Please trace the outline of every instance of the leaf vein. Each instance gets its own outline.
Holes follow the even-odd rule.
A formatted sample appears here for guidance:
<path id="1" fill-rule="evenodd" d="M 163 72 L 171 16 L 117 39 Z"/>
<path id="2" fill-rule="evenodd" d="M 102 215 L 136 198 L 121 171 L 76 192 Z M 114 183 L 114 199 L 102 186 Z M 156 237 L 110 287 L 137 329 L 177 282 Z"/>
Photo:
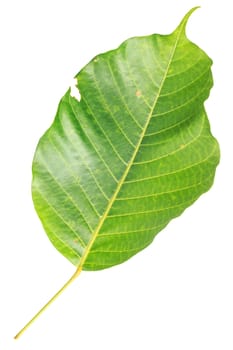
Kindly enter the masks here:
<path id="1" fill-rule="evenodd" d="M 135 118 L 133 114 L 130 110 L 124 97 L 120 90 L 118 83 L 114 75 L 114 73 L 111 66 L 110 61 L 107 61 L 108 66 L 115 86 L 116 86 L 118 93 L 118 94 L 122 101 L 129 114 L 134 122 L 140 129 L 141 130 L 143 130 L 142 126 L 138 123 L 137 119 Z M 135 147 L 135 145 L 132 146 Z"/>
<path id="2" fill-rule="evenodd" d="M 65 193 L 67 198 L 73 206 L 80 214 L 87 226 L 92 233 L 93 229 L 89 224 L 84 215 L 80 209 L 76 204 L 73 199 L 70 195 L 59 182 L 50 171 L 45 161 L 45 159 L 42 163 L 46 169 L 47 171 L 47 172 L 60 189 L 63 193 Z"/>
<path id="3" fill-rule="evenodd" d="M 159 95 L 161 96 L 159 97 L 166 97 L 176 94 L 178 92 L 180 92 L 188 88 L 189 88 L 198 81 L 202 79 L 205 74 L 206 76 L 206 73 L 210 71 L 210 66 L 207 66 L 209 67 L 205 70 L 199 75 L 197 77 L 187 84 L 186 84 L 180 88 L 176 90 L 174 90 L 171 92 Z"/>
<path id="4" fill-rule="evenodd" d="M 141 196 L 129 197 L 121 197 L 116 199 L 116 201 L 134 200 L 145 198 L 155 197 L 160 196 L 165 194 L 169 194 L 179 192 L 181 191 L 190 189 L 196 187 L 200 185 L 203 185 L 206 181 L 208 179 L 213 176 L 211 175 L 212 176 L 205 177 L 205 181 L 201 181 L 197 183 L 191 184 L 193 185 L 177 188 L 173 190 L 161 192 L 153 193 L 154 194 L 149 194 Z"/>
<path id="5" fill-rule="evenodd" d="M 51 204 L 46 197 L 47 196 L 44 196 L 41 190 L 42 189 L 37 188 L 37 190 L 39 194 L 48 205 L 55 214 L 69 229 L 70 230 L 74 233 L 77 238 L 78 238 L 79 242 L 84 249 L 86 246 L 85 242 L 82 239 L 77 233 L 64 218 L 62 215 L 60 215 L 54 206 L 54 205 Z M 59 239 L 59 240 L 65 244 L 66 244 L 64 240 L 62 240 L 59 236 L 58 237 L 54 231 L 53 232 L 54 236 Z M 79 257 L 81 257 L 80 255 Z"/>
<path id="6" fill-rule="evenodd" d="M 186 204 L 191 203 L 197 197 L 195 196 L 186 201 L 184 201 L 176 205 L 167 207 L 154 210 L 141 211 L 137 212 L 130 212 L 118 214 L 110 215 L 107 216 L 107 218 L 111 218 L 120 217 L 130 216 L 142 214 L 157 213 L 157 212 L 166 211 L 168 210 L 186 206 Z"/>
<path id="7" fill-rule="evenodd" d="M 113 151 L 116 155 L 119 160 L 125 165 L 126 165 L 126 163 L 124 159 L 122 158 L 118 152 L 110 139 L 98 121 L 94 114 L 94 113 L 91 108 L 89 104 L 85 98 L 83 96 L 82 98 L 85 102 L 86 106 L 88 107 L 89 111 L 93 117 L 103 134 L 106 140 L 107 140 Z"/>
<path id="8" fill-rule="evenodd" d="M 90 251 L 90 255 L 96 254 L 107 253 L 119 254 L 120 253 L 127 253 L 136 252 L 146 247 L 151 243 L 153 239 L 149 239 L 151 240 L 146 241 L 146 244 L 144 241 L 144 244 L 139 246 L 132 249 L 122 250 L 96 250 L 98 249 L 92 250 Z"/>
<path id="9" fill-rule="evenodd" d="M 106 98 L 103 93 L 99 83 L 98 82 L 97 78 L 96 80 L 96 75 L 94 69 L 93 71 L 93 78 L 95 82 L 96 86 L 96 87 L 99 93 L 99 95 L 103 104 L 114 122 L 114 123 L 120 131 L 130 145 L 134 148 L 137 145 L 134 145 L 122 128 L 115 117 L 110 107 Z M 113 81 L 113 78 L 112 79 Z"/>
<path id="10" fill-rule="evenodd" d="M 130 180 L 124 182 L 126 183 L 132 183 L 139 182 L 147 180 L 156 179 L 154 178 L 159 178 L 175 174 L 182 172 L 197 166 L 201 164 L 206 162 L 208 159 L 212 157 L 218 147 L 217 144 L 216 144 L 211 153 L 205 158 L 201 161 L 196 163 L 194 163 L 190 166 L 188 166 L 179 170 L 177 170 L 170 172 L 153 176 L 145 178 L 134 180 Z"/>
<path id="11" fill-rule="evenodd" d="M 63 162 L 66 166 L 67 169 L 69 169 L 69 172 L 75 181 L 73 184 L 76 186 L 77 184 L 87 201 L 90 205 L 91 207 L 94 211 L 97 216 L 100 217 L 100 214 L 95 207 L 91 200 L 88 196 L 86 192 L 83 188 L 78 178 L 60 151 L 53 141 L 51 137 L 51 130 L 48 134 L 48 138 L 50 143 L 54 148 L 59 157 Z"/>
<path id="12" fill-rule="evenodd" d="M 74 114 L 74 115 L 82 130 L 82 131 L 86 136 L 90 143 L 92 147 L 96 153 L 99 159 L 104 165 L 109 173 L 116 183 L 118 182 L 118 180 L 112 172 L 108 165 L 100 154 L 90 136 L 91 135 L 88 135 L 86 131 L 83 127 L 80 120 L 79 120 L 78 116 L 75 111 L 72 105 L 72 101 L 70 98 L 70 105 Z M 93 117 L 93 114 L 92 115 Z"/>
<path id="13" fill-rule="evenodd" d="M 165 158 L 169 156 L 173 156 L 177 153 L 184 150 L 186 148 L 192 144 L 196 141 L 201 137 L 202 137 L 202 132 L 204 128 L 205 123 L 205 115 L 202 121 L 202 125 L 200 131 L 200 132 L 197 136 L 193 137 L 191 141 L 187 142 L 182 148 L 180 146 L 173 151 L 165 154 L 159 157 L 151 159 L 151 160 L 140 162 L 134 162 L 134 165 L 140 165 L 150 163 L 152 163 L 158 160 Z"/>
<path id="14" fill-rule="evenodd" d="M 114 237 L 120 235 L 125 235 L 138 233 L 140 232 L 145 233 L 147 231 L 151 231 L 159 228 L 163 228 L 165 224 L 166 226 L 168 222 L 168 220 L 167 219 L 164 223 L 157 225 L 154 226 L 150 228 L 146 228 L 130 231 L 119 232 L 111 233 L 102 233 L 98 236 L 101 237 Z"/>
<path id="15" fill-rule="evenodd" d="M 199 96 L 201 96 L 206 89 L 211 80 L 210 81 L 210 77 L 209 79 L 205 81 L 204 88 L 199 91 L 199 93 L 194 96 L 190 99 L 186 101 L 186 102 L 171 109 L 165 112 L 160 113 L 152 115 L 152 118 L 155 118 L 159 116 L 162 116 L 170 114 L 170 113 L 178 110 L 183 108 L 183 107 L 188 105 L 192 102 L 196 100 Z"/>

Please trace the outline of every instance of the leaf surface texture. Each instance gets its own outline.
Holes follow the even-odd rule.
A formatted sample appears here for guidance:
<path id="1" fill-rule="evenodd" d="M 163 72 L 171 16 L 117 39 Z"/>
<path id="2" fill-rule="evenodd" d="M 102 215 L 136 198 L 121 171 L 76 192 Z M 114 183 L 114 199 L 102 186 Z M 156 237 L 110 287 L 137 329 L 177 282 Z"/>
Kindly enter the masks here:
<path id="1" fill-rule="evenodd" d="M 60 102 L 54 122 L 40 140 L 34 157 L 32 190 L 35 207 L 50 240 L 59 251 L 75 265 L 85 270 L 96 270 L 106 268 L 123 262 L 150 244 L 156 235 L 160 231 L 174 218 L 178 216 L 212 185 L 216 167 L 219 161 L 219 148 L 217 142 L 211 133 L 206 113 L 203 105 L 213 84 L 211 70 L 212 61 L 201 49 L 187 39 L 185 32 L 186 23 L 193 10 L 191 10 L 172 34 L 131 38 L 123 43 L 119 48 L 97 56 L 84 67 L 77 75 L 78 87 L 81 97 L 80 102 L 68 91 Z"/>

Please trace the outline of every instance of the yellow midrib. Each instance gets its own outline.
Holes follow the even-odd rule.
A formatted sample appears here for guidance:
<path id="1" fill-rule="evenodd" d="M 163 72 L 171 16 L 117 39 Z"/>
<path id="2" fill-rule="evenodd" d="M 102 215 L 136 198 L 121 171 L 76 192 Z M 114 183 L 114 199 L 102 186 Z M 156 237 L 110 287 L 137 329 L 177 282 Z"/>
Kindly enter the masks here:
<path id="1" fill-rule="evenodd" d="M 94 244 L 95 240 L 98 235 L 101 228 L 110 211 L 115 200 L 128 174 L 132 165 L 137 154 L 149 124 L 154 110 L 158 100 L 166 78 L 173 58 L 176 49 L 185 23 L 180 26 L 178 33 L 174 46 L 171 51 L 170 57 L 162 80 L 161 79 L 160 87 L 156 96 L 150 112 L 148 116 L 147 121 L 144 127 L 140 138 L 132 156 L 125 170 L 125 171 L 118 184 L 114 194 L 109 202 L 107 207 L 98 224 L 92 236 L 78 265 L 78 269 L 82 268 L 90 251 L 93 244 Z"/>

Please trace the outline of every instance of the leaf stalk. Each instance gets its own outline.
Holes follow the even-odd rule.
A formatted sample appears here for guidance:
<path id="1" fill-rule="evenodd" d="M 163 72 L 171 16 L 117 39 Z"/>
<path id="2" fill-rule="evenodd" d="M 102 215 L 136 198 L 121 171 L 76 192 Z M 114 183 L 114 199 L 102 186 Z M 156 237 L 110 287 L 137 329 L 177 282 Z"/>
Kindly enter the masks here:
<path id="1" fill-rule="evenodd" d="M 78 277 L 82 270 L 82 268 L 80 265 L 72 276 L 57 293 L 43 306 L 29 322 L 14 336 L 14 339 L 18 339 L 31 325 L 52 303 L 56 300 L 71 283 Z"/>

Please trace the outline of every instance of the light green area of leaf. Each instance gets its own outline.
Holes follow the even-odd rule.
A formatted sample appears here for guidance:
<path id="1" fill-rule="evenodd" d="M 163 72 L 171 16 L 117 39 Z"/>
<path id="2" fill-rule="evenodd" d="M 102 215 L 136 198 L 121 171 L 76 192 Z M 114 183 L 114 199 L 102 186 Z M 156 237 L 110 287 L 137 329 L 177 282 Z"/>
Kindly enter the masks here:
<path id="1" fill-rule="evenodd" d="M 212 61 L 201 49 L 187 39 L 185 32 L 186 23 L 194 8 L 184 18 L 176 30 L 170 35 L 154 35 L 132 38 L 126 41 L 117 49 L 97 56 L 77 74 L 78 86 L 81 97 L 80 102 L 70 94 L 70 89 L 61 100 L 54 122 L 40 140 L 34 157 L 32 190 L 35 207 L 49 238 L 55 247 L 75 265 L 85 270 L 96 270 L 106 268 L 123 262 L 150 244 L 156 235 L 160 231 L 174 218 L 178 216 L 212 185 L 216 167 L 219 161 L 219 148 L 215 139 L 211 134 L 209 124 L 203 104 L 207 98 L 213 83 L 210 69 Z"/>

